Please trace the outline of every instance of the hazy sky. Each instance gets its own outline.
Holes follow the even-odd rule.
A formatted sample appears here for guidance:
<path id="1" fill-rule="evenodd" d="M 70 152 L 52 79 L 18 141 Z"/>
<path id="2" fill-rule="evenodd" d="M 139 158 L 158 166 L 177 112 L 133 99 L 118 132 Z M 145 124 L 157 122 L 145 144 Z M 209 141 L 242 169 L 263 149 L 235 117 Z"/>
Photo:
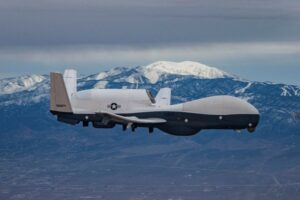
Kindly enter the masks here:
<path id="1" fill-rule="evenodd" d="M 300 39 L 300 0 L 211 0 L 207 1 L 191 0 L 153 0 L 149 1 L 137 0 L 76 0 L 63 2 L 56 0 L 1 0 L 0 8 L 0 77 L 34 73 L 45 74 L 53 70 L 62 70 L 70 66 L 79 70 L 83 74 L 95 73 L 116 66 L 131 66 L 144 65 L 159 60 L 169 60 L 176 61 L 191 60 L 214 66 L 249 79 L 291 83 L 300 85 Z"/>

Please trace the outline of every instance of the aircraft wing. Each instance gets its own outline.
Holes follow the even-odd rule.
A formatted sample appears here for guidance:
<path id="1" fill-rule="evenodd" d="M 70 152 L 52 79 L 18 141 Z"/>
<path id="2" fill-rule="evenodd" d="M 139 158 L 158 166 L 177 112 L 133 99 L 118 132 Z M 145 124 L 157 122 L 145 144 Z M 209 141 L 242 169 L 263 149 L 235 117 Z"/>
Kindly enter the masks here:
<path id="1" fill-rule="evenodd" d="M 164 119 L 158 118 L 139 118 L 135 116 L 123 116 L 112 113 L 106 112 L 101 112 L 96 114 L 99 115 L 103 118 L 103 123 L 107 123 L 111 121 L 120 123 L 125 124 L 160 124 L 168 122 Z"/>

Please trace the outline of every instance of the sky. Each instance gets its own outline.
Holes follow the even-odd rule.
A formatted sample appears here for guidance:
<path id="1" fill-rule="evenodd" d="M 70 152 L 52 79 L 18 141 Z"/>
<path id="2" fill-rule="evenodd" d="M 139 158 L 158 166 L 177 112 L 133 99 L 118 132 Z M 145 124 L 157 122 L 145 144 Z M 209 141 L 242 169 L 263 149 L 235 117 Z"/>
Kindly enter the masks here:
<path id="1" fill-rule="evenodd" d="M 113 67 L 124 66 L 131 67 L 145 65 L 159 60 L 180 61 L 190 60 L 216 67 L 228 72 L 250 80 L 279 82 L 300 85 L 300 1 L 296 0 L 211 0 L 207 1 L 195 0 L 79 0 L 68 1 L 48 0 L 12 0 L 8 1 L 0 0 L 0 78 L 29 74 L 46 74 L 52 71 L 61 71 L 70 67 L 77 69 L 82 74 L 96 73 Z"/>

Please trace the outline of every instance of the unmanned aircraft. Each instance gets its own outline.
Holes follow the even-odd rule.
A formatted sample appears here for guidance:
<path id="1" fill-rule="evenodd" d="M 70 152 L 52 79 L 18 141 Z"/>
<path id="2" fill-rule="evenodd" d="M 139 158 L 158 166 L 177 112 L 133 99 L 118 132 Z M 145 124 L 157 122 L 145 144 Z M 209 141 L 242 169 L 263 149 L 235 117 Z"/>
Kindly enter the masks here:
<path id="1" fill-rule="evenodd" d="M 112 128 L 117 124 L 122 125 L 123 130 L 130 129 L 134 132 L 137 127 L 143 127 L 148 128 L 150 134 L 156 128 L 173 135 L 184 136 L 193 135 L 204 129 L 230 129 L 237 130 L 246 129 L 250 132 L 254 132 L 259 122 L 260 115 L 257 109 L 249 103 L 241 99 L 230 96 L 213 96 L 177 104 L 171 104 L 171 88 L 161 88 L 154 98 L 148 89 L 93 89 L 77 91 L 77 72 L 71 69 L 67 69 L 64 74 L 56 73 L 50 73 L 51 83 L 51 87 L 50 110 L 52 114 L 57 116 L 58 121 L 74 125 L 80 123 L 86 128 L 90 123 L 96 128 Z"/>

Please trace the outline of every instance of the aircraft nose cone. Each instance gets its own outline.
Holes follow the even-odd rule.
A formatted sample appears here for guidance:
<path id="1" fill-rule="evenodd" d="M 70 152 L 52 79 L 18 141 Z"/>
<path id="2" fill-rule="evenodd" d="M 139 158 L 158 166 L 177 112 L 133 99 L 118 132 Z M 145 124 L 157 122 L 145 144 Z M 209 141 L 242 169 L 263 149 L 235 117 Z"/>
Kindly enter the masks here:
<path id="1" fill-rule="evenodd" d="M 248 113 L 247 114 L 259 115 L 259 112 L 256 107 L 255 107 L 251 104 L 247 102 L 245 102 L 245 108 L 247 108 Z"/>
<path id="2" fill-rule="evenodd" d="M 255 115 L 259 115 L 259 112 L 253 105 L 246 101 L 240 98 L 229 96 L 224 96 L 220 98 L 222 98 L 223 110 L 225 113 L 230 114 L 238 114 Z"/>
<path id="3" fill-rule="evenodd" d="M 248 123 L 247 127 L 248 131 L 252 133 L 253 132 L 254 132 L 259 123 L 260 117 L 259 111 L 258 111 L 256 107 L 255 107 L 251 104 L 248 102 L 244 101 L 243 106 L 248 119 Z"/>

